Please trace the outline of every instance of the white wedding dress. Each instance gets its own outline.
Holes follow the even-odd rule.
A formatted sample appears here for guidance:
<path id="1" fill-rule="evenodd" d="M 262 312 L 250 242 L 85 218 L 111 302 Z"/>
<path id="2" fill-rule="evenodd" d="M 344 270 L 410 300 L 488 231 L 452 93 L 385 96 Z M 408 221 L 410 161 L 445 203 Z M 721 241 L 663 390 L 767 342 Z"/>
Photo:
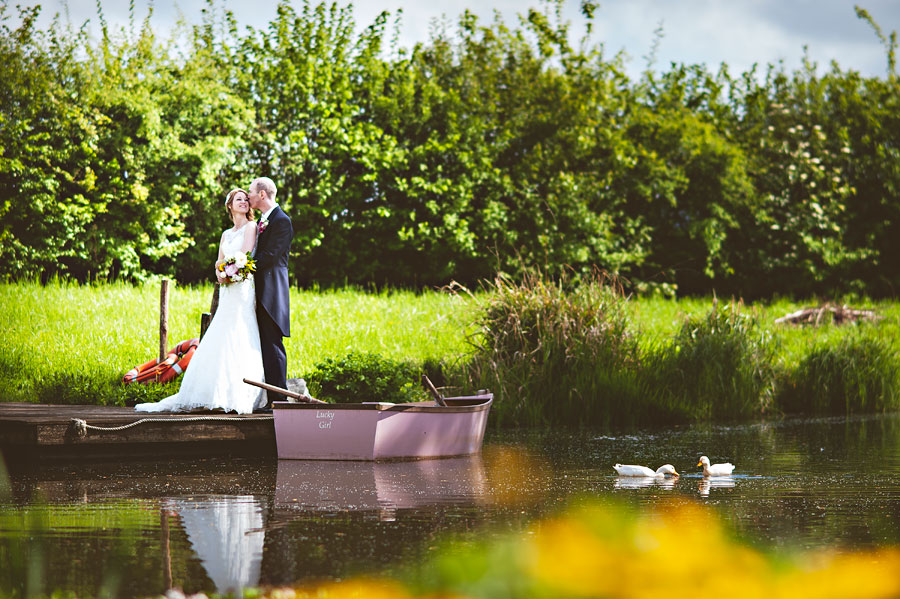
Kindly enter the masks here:
<path id="1" fill-rule="evenodd" d="M 211 323 L 184 373 L 179 392 L 158 402 L 136 404 L 135 409 L 140 412 L 179 412 L 197 409 L 217 409 L 246 414 L 266 404 L 265 390 L 242 382 L 244 378 L 264 382 L 264 375 L 256 309 L 255 286 L 252 276 L 241 282 L 220 286 L 219 304 Z M 222 249 L 225 256 L 241 250 L 244 236 L 243 227 L 236 231 L 229 229 L 223 233 Z M 257 226 L 252 222 L 243 226 Z"/>

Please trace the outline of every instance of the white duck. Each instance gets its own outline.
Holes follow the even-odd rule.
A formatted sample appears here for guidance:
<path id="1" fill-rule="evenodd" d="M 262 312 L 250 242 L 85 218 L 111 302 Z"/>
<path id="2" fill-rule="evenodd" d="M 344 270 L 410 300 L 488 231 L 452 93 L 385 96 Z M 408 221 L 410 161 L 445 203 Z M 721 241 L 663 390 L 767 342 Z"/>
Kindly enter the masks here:
<path id="1" fill-rule="evenodd" d="M 729 463 L 710 464 L 709 458 L 702 455 L 697 466 L 703 466 L 703 476 L 727 476 L 731 475 L 735 467 L 733 464 Z"/>
<path id="2" fill-rule="evenodd" d="M 640 477 L 663 477 L 667 475 L 679 476 L 679 474 L 671 464 L 665 464 L 654 471 L 647 467 L 638 465 L 627 465 L 617 464 L 613 467 L 619 476 Z"/>

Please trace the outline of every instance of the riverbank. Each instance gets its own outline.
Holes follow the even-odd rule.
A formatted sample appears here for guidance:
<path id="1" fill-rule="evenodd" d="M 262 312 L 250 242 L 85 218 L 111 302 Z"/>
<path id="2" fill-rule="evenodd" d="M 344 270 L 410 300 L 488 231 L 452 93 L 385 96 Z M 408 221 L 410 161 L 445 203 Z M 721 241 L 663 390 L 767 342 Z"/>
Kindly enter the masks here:
<path id="1" fill-rule="evenodd" d="M 819 302 L 782 300 L 746 306 L 736 302 L 703 299 L 622 298 L 609 288 L 590 283 L 577 292 L 533 283 L 509 286 L 504 297 L 496 287 L 475 294 L 438 292 L 292 291 L 292 337 L 286 340 L 289 376 L 306 376 L 315 390 L 322 376 L 353 377 L 356 371 L 396 368 L 409 378 L 405 392 L 416 393 L 413 373 L 424 368 L 450 386 L 491 388 L 498 396 L 492 416 L 493 425 L 586 424 L 636 424 L 669 421 L 717 421 L 776 416 L 784 412 L 814 414 L 853 413 L 898 409 L 900 303 L 855 299 L 849 304 L 876 311 L 878 322 L 838 326 L 801 327 L 775 324 L 777 318 Z M 152 358 L 158 347 L 158 285 L 137 287 L 124 284 L 82 286 L 59 282 L 46 285 L 23 283 L 0 285 L 0 318 L 10 323 L 0 343 L 0 397 L 4 401 L 114 405 L 157 399 L 174 391 L 178 385 L 120 385 L 123 372 Z M 200 315 L 209 309 L 212 286 L 176 287 L 171 294 L 170 339 L 174 342 L 198 336 Z M 483 341 L 490 335 L 483 317 L 498 308 L 505 319 L 494 332 L 515 344 L 502 348 L 519 363 L 502 362 Z M 507 322 L 518 322 L 519 330 L 504 330 Z M 527 325 L 531 317 L 541 326 Z"/>

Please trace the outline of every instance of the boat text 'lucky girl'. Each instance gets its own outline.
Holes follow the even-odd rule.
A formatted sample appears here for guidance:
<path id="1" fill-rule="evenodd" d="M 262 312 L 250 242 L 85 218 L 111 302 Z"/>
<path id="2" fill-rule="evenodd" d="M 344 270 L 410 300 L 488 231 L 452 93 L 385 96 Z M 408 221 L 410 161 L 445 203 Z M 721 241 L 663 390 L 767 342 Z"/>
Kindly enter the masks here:
<path id="1" fill-rule="evenodd" d="M 330 429 L 336 412 L 329 410 L 316 410 L 316 418 L 319 422 L 318 423 L 318 428 L 323 429 Z"/>

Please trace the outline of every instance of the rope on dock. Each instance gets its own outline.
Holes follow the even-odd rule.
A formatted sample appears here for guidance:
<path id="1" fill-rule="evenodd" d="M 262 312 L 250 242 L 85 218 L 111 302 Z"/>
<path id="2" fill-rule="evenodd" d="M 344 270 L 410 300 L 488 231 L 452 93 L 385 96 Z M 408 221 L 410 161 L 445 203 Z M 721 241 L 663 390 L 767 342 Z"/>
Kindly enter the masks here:
<path id="1" fill-rule="evenodd" d="M 233 417 L 223 416 L 195 416 L 197 417 L 177 418 L 143 418 L 134 422 L 125 425 L 114 427 L 101 427 L 87 424 L 85 420 L 77 418 L 72 418 L 71 421 L 76 433 L 80 437 L 85 437 L 89 430 L 104 432 L 115 432 L 124 430 L 148 422 L 176 422 L 181 423 L 188 422 L 211 421 L 230 421 L 232 422 L 243 419 Z M 253 419 L 254 421 L 261 420 L 273 420 L 274 416 L 261 416 Z"/>

